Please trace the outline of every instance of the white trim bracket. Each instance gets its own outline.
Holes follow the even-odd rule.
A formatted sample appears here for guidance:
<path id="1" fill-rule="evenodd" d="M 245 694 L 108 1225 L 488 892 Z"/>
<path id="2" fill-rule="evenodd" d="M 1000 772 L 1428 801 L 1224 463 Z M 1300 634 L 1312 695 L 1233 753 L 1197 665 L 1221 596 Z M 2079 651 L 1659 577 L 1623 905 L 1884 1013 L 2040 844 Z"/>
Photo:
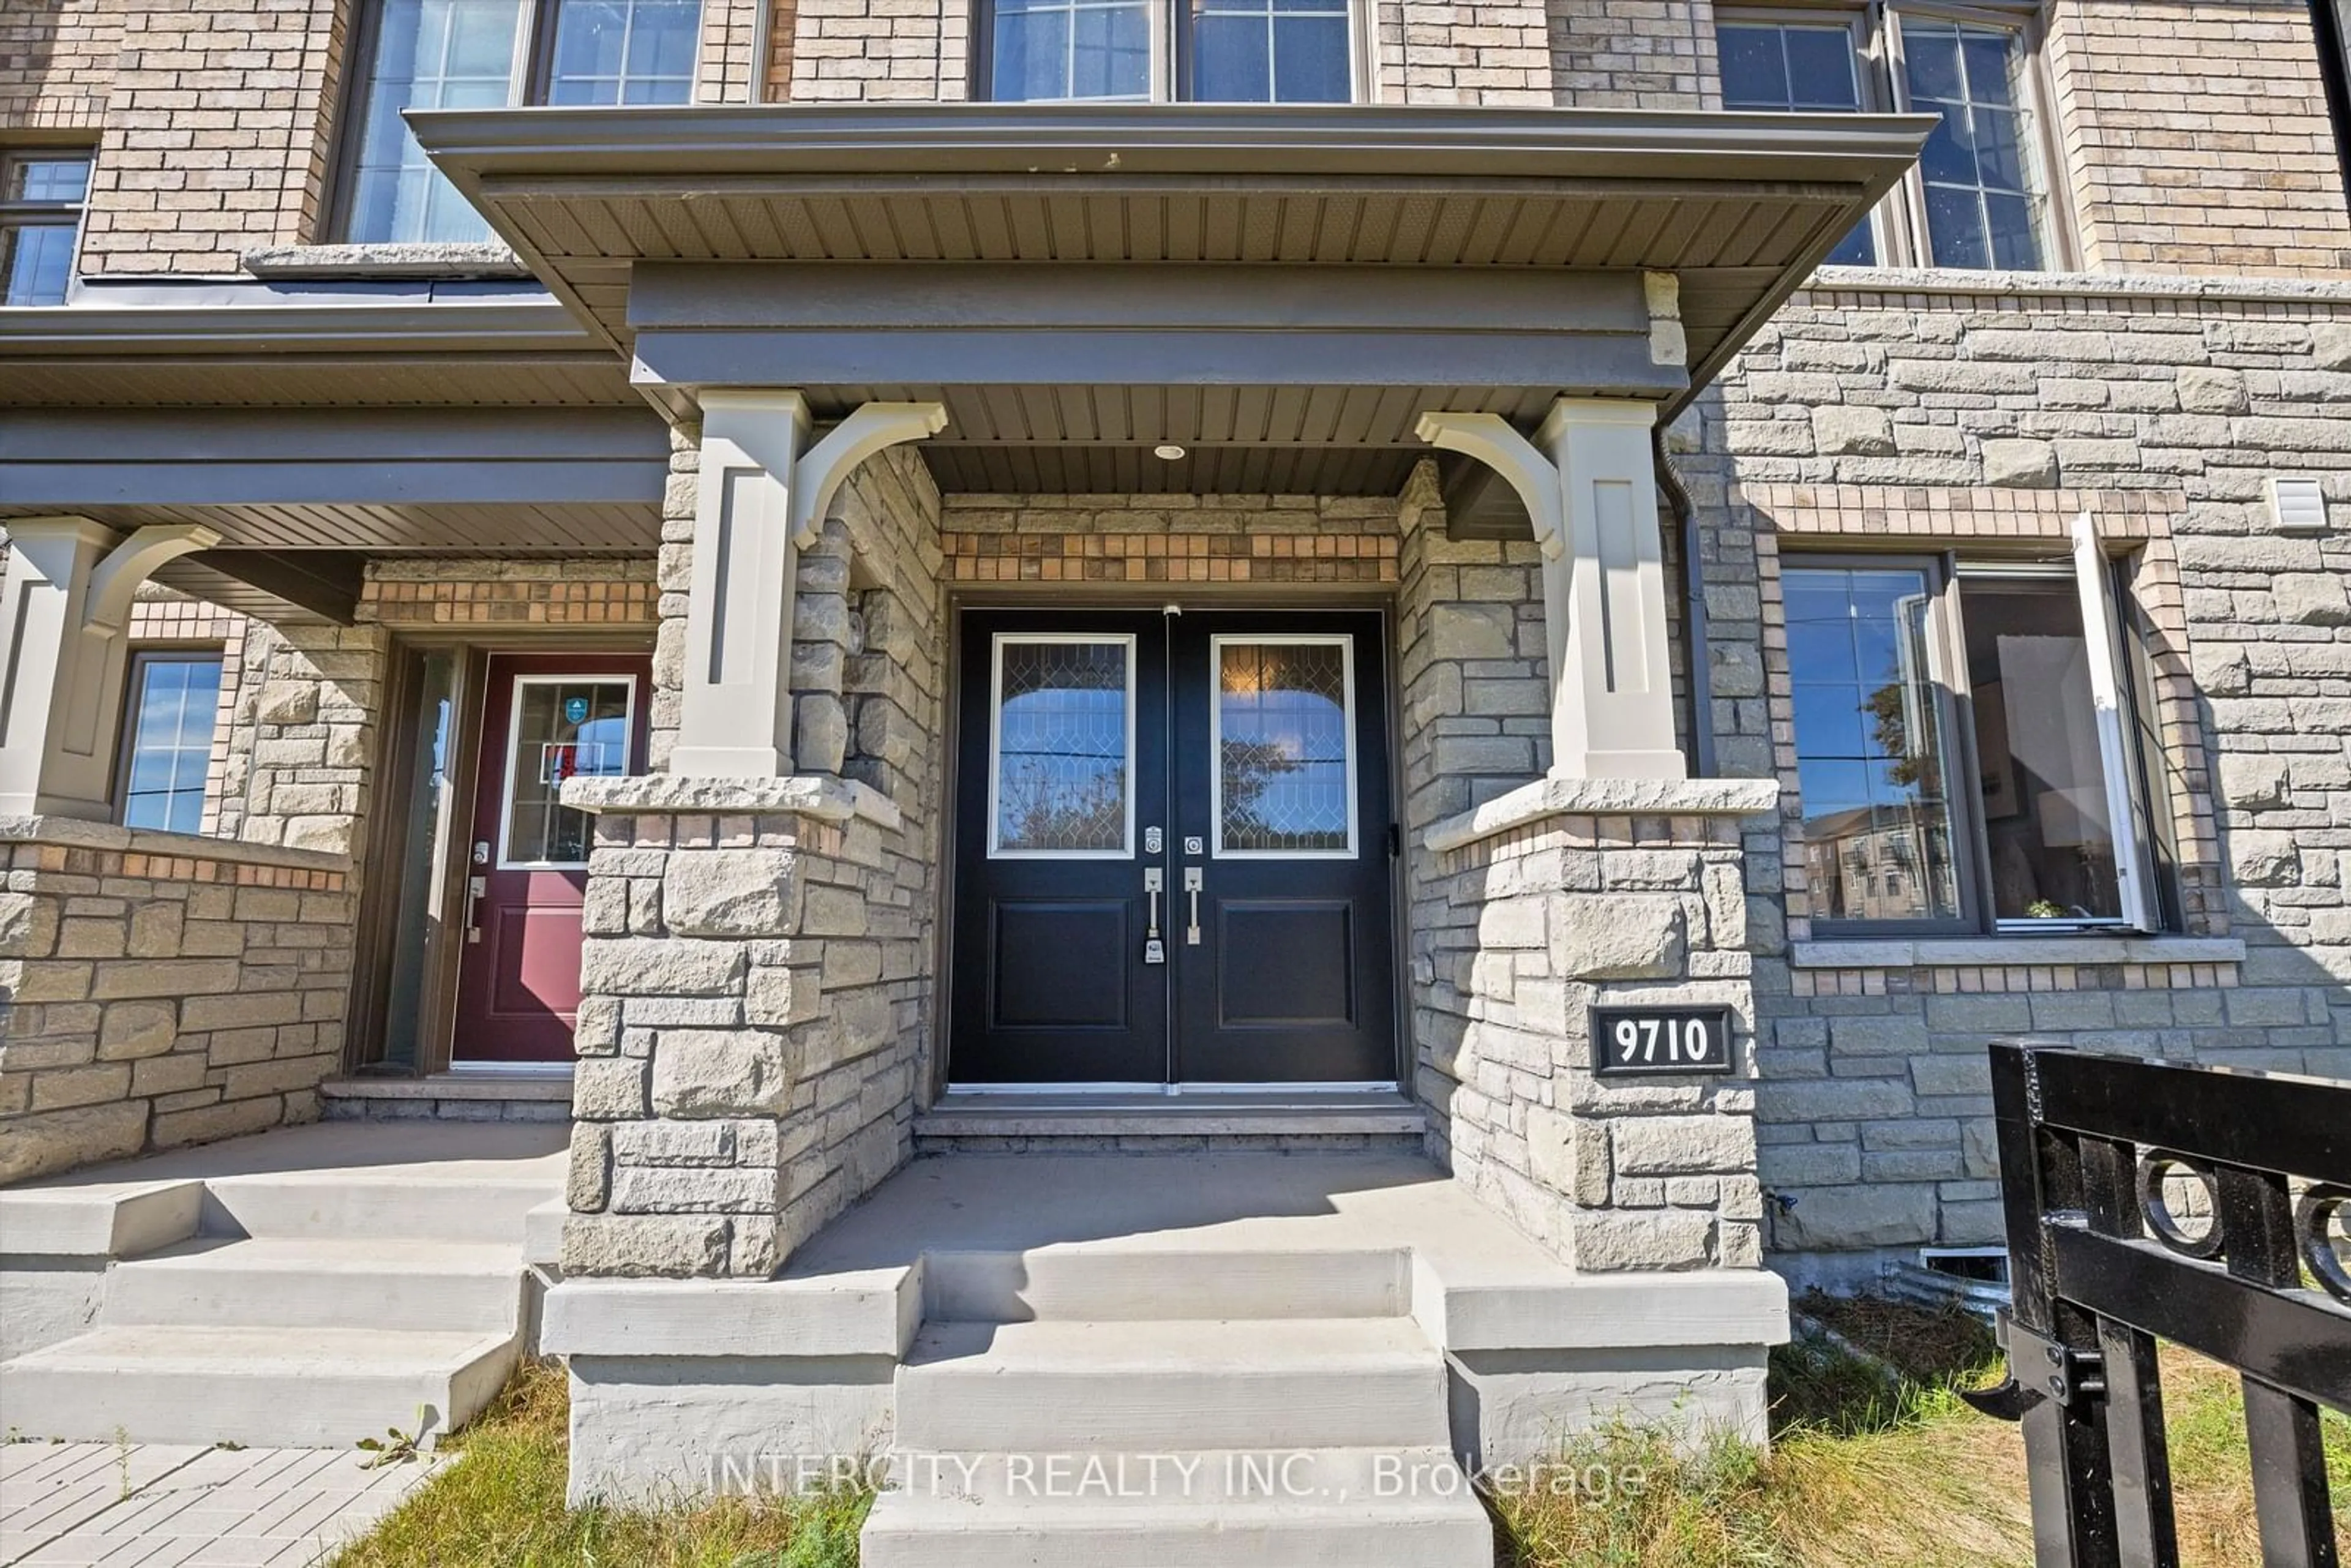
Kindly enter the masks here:
<path id="1" fill-rule="evenodd" d="M 217 547 L 223 536 L 211 528 L 193 523 L 143 526 L 112 547 L 91 570 L 80 629 L 114 636 L 121 632 L 137 589 L 160 567 L 183 555 Z"/>
<path id="2" fill-rule="evenodd" d="M 935 435 L 948 422 L 944 403 L 929 402 L 867 402 L 857 407 L 797 459 L 789 485 L 791 540 L 797 549 L 814 546 L 833 497 L 851 474 L 867 459 L 888 447 Z"/>
<path id="3" fill-rule="evenodd" d="M 1547 559 L 1559 559 L 1566 546 L 1560 473 L 1554 462 L 1498 413 L 1431 411 L 1422 413 L 1416 427 L 1418 438 L 1436 447 L 1468 455 L 1490 468 L 1510 483 L 1528 509 L 1535 540 Z"/>

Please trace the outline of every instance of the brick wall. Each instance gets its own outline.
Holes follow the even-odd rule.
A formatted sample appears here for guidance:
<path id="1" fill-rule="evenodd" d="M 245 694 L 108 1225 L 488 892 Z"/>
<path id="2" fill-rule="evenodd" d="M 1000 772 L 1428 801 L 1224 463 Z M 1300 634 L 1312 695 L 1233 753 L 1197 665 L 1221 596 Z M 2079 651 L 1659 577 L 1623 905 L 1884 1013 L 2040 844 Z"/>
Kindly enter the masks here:
<path id="1" fill-rule="evenodd" d="M 0 836 L 9 856 L 8 891 L 0 896 L 0 1183 L 69 1167 L 316 1118 L 318 1083 L 340 1067 L 351 958 L 353 904 L 344 859 L 47 819 L 11 824 Z"/>
<path id="2" fill-rule="evenodd" d="M 1096 581 L 1395 583 L 1397 579 L 1397 503 L 1394 498 L 1285 496 L 1026 496 L 957 494 L 944 500 L 942 546 L 950 580 L 957 583 L 1019 581 Z"/>
<path id="3" fill-rule="evenodd" d="M 1548 42 L 1553 101 L 1561 105 L 1666 110 L 1720 109 L 1720 93 L 1712 5 L 1706 0 L 1552 0 L 1548 7 Z"/>
<path id="4" fill-rule="evenodd" d="M 2192 938 L 2242 942 L 2241 962 L 2225 946 L 2140 947 L 1902 944 L 1795 949 L 1808 910 L 1785 822 L 1748 835 L 1748 882 L 1774 909 L 1750 928 L 1765 1037 L 1760 1124 L 1763 1183 L 1796 1205 L 1774 1222 L 1775 1247 L 1805 1253 L 1999 1239 L 1982 1045 L 1992 1033 L 2028 1030 L 2094 1048 L 2351 1076 L 2351 925 L 2342 860 L 2351 842 L 2351 629 L 2342 529 L 2351 501 L 2351 287 L 2288 282 L 2193 292 L 2145 283 L 1985 278 L 1980 292 L 1922 291 L 1914 278 L 1883 287 L 1825 287 L 1794 298 L 1686 428 L 1704 449 L 1675 459 L 1702 509 L 1711 608 L 1717 584 L 1759 583 L 1752 607 L 1723 601 L 1709 622 L 1715 722 L 1726 771 L 1768 773 L 1787 760 L 1786 671 L 1775 650 L 1778 568 L 1808 544 L 1947 549 L 1970 538 L 2052 539 L 2078 506 L 2147 560 L 2136 589 L 2156 630 L 2170 809 L 2179 820 Z M 2315 538 L 2273 531 L 2262 484 L 2279 472 L 2321 476 L 2338 530 Z"/>
<path id="5" fill-rule="evenodd" d="M 650 558 L 588 558 L 549 560 L 455 560 L 434 559 L 378 558 L 369 563 L 356 615 L 359 622 L 395 628 L 515 626 L 651 628 L 657 621 L 656 562 Z"/>
<path id="6" fill-rule="evenodd" d="M 96 126 L 102 116 L 121 44 L 122 10 L 107 0 L 16 0 L 0 13 L 0 131 L 33 129 L 80 129 Z"/>
<path id="7" fill-rule="evenodd" d="M 2243 0 L 2144 4 L 2137 0 L 2062 0 L 2050 11 L 2046 53 L 2076 208 L 2084 264 L 2095 271 L 2339 276 L 2351 267 L 2351 224 L 2305 5 Z"/>
<path id="8" fill-rule="evenodd" d="M 319 228 L 329 152 L 329 105 L 344 51 L 345 10 L 329 0 L 294 0 L 268 6 L 194 8 L 164 0 L 124 0 L 122 49 L 113 70 L 81 243 L 80 268 L 85 275 L 233 272 L 246 249 L 311 240 Z"/>

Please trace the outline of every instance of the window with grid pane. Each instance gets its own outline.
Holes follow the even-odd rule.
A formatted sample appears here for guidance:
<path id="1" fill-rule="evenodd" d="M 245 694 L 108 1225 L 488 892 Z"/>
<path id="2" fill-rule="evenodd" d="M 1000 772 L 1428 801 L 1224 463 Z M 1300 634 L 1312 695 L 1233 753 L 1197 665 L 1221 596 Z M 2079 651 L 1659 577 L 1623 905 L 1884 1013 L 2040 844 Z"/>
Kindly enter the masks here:
<path id="1" fill-rule="evenodd" d="M 8 306 L 57 305 L 65 302 L 71 284 L 76 241 L 91 171 L 91 155 L 81 152 L 40 152 L 0 156 L 0 303 Z"/>
<path id="2" fill-rule="evenodd" d="M 1940 117 L 1920 159 L 1928 253 L 1938 267 L 2033 270 L 2043 266 L 2042 193 L 2024 86 L 2026 57 L 2022 37 L 2014 29 L 1906 16 L 1900 23 L 1908 107 Z"/>
<path id="3" fill-rule="evenodd" d="M 1846 22 L 1821 25 L 1759 21 L 1720 25 L 1718 37 L 1726 110 L 1791 112 L 1858 112 L 1864 106 L 1855 30 Z M 1834 264 L 1873 265 L 1877 257 L 1870 223 L 1865 217 L 1825 259 Z"/>
<path id="4" fill-rule="evenodd" d="M 486 224 L 429 162 L 401 116 L 408 109 L 493 108 L 529 102 L 571 105 L 672 105 L 689 102 L 699 31 L 699 0 L 376 0 L 356 92 L 350 162 L 343 194 L 343 237 L 354 243 L 477 242 L 490 237 Z"/>
<path id="5" fill-rule="evenodd" d="M 1348 102 L 1354 97 L 1354 19 L 1351 0 L 988 0 L 984 26 L 988 47 L 978 91 L 997 101 L 1149 101 L 1162 99 L 1240 103 Z"/>
<path id="6" fill-rule="evenodd" d="M 132 664 L 120 775 L 120 820 L 125 826 L 193 833 L 200 831 L 222 676 L 222 661 L 216 653 L 150 653 L 137 655 Z"/>

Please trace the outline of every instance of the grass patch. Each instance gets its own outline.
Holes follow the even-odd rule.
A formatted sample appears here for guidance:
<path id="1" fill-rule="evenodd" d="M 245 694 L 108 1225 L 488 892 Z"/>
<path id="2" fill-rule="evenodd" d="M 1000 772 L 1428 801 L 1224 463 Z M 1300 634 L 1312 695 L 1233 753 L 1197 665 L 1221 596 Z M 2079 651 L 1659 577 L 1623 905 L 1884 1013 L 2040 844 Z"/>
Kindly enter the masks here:
<path id="1" fill-rule="evenodd" d="M 574 1511 L 565 1508 L 568 1465 L 568 1387 L 560 1364 L 546 1361 L 524 1368 L 495 1406 L 444 1447 L 464 1454 L 372 1531 L 333 1559 L 335 1568 L 856 1568 L 858 1535 L 871 1494 L 846 1492 L 797 1500 L 727 1498 L 674 1509 L 626 1512 L 601 1507 Z"/>
<path id="2" fill-rule="evenodd" d="M 2033 1560 L 2023 1449 L 2018 1428 L 1978 1415 L 1959 1400 L 1956 1388 L 1990 1383 L 1998 1360 L 1988 1333 L 1968 1318 L 1882 1301 L 1831 1302 L 1813 1297 L 1799 1305 L 1855 1345 L 1896 1363 L 1894 1373 L 1821 1342 L 1776 1350 L 1771 1370 L 1774 1445 L 1768 1456 L 1729 1440 L 1685 1453 L 1656 1432 L 1621 1426 L 1575 1441 L 1562 1456 L 1562 1472 L 1614 1482 L 1489 1498 L 1507 1568 L 2032 1568 Z M 2233 1374 L 2168 1346 L 2162 1363 L 2182 1562 L 2196 1568 L 2261 1568 L 2240 1396 Z M 2338 1540 L 2351 1552 L 2351 1419 L 2325 1416 L 2329 1470 L 2336 1499 Z"/>

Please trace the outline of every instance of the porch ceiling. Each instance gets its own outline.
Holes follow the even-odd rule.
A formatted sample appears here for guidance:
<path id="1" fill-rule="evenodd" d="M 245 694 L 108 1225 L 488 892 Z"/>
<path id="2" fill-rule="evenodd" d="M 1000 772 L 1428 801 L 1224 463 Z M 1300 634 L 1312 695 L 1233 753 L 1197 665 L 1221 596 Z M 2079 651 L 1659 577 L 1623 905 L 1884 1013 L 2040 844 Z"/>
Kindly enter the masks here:
<path id="1" fill-rule="evenodd" d="M 794 385 L 825 415 L 872 397 L 943 400 L 951 423 L 925 450 L 943 487 L 985 489 L 1392 491 L 1425 451 L 1411 428 L 1424 409 L 1492 410 L 1529 425 L 1562 393 L 1650 397 L 1669 415 L 1711 375 L 1913 161 L 1929 121 L 1917 117 L 1652 113 L 1614 110 L 944 104 L 893 106 L 416 111 L 409 119 L 425 150 L 552 290 L 631 361 L 639 387 L 681 413 L 700 384 Z M 1637 273 L 1677 274 L 1687 366 L 1651 362 Z M 1164 441 L 1192 449 L 1173 466 L 1149 455 Z"/>

